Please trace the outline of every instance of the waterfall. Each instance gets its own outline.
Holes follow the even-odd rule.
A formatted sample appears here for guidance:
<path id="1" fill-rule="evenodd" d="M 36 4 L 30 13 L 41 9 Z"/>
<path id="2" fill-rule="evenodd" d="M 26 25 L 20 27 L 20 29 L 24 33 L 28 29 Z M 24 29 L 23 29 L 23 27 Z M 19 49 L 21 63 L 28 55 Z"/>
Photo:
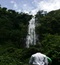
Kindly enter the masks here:
<path id="1" fill-rule="evenodd" d="M 36 39 L 35 26 L 35 17 L 33 17 L 29 22 L 28 28 L 28 32 L 26 44 L 26 46 L 28 49 L 30 45 L 36 45 Z"/>

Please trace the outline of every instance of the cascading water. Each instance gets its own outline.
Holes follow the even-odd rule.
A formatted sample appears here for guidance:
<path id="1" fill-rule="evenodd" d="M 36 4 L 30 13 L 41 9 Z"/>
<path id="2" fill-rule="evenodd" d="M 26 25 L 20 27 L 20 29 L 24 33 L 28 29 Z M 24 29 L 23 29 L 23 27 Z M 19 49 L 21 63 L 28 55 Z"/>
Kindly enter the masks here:
<path id="1" fill-rule="evenodd" d="M 48 59 L 50 59 L 50 58 L 43 54 L 38 52 L 38 53 L 33 54 L 30 59 L 29 62 L 29 64 L 34 65 L 48 65 L 49 61 L 48 63 Z M 50 60 L 50 62 L 51 62 L 51 61 Z"/>
<path id="2" fill-rule="evenodd" d="M 29 22 L 28 28 L 28 32 L 26 44 L 26 46 L 28 49 L 30 45 L 36 45 L 36 39 L 35 26 L 35 17 L 33 17 Z"/>

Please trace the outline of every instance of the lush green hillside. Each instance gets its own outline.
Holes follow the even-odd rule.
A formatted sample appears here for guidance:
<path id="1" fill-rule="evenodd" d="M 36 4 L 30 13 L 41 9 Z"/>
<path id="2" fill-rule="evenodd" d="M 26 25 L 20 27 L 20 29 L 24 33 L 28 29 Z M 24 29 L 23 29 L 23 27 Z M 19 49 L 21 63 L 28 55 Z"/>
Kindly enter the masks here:
<path id="1" fill-rule="evenodd" d="M 22 56 L 21 50 L 23 53 L 23 49 L 20 49 L 25 47 L 25 43 L 26 39 L 28 26 L 28 22 L 32 17 L 33 16 L 25 13 L 20 12 L 22 13 L 19 13 L 13 10 L 7 10 L 7 8 L 3 7 L 2 9 L 0 6 L 0 65 L 22 65 L 22 59 L 21 61 L 20 56 L 22 58 L 21 54 Z"/>
<path id="2" fill-rule="evenodd" d="M 20 12 L 22 13 L 19 13 L 13 10 L 7 10 L 7 8 L 3 7 L 5 8 L 1 8 L 0 6 L 0 65 L 28 65 L 29 59 L 32 54 L 38 51 L 39 51 L 45 54 L 51 58 L 53 62 L 52 61 L 52 65 L 60 65 L 59 62 L 60 64 L 60 10 L 52 11 L 48 13 L 44 12 L 44 14 L 42 14 L 42 11 L 39 11 L 36 15 L 36 22 L 38 23 L 36 27 L 36 32 L 38 37 L 37 44 L 36 46 L 31 46 L 31 47 L 27 49 L 26 47 L 25 49 L 25 44 L 27 32 L 28 26 L 28 22 L 32 17 L 33 16 L 25 13 Z"/>
<path id="3" fill-rule="evenodd" d="M 40 42 L 38 42 L 41 48 L 41 50 L 43 53 L 47 53 L 45 54 L 52 58 L 53 62 L 52 65 L 59 65 L 60 63 L 60 50 L 59 52 L 60 46 L 60 10 L 55 10 L 57 11 L 52 11 L 48 13 L 44 12 L 46 14 L 42 14 L 43 11 L 39 11 L 36 15 L 36 20 L 38 23 L 37 27 L 36 28 L 36 32 L 38 36 L 38 40 L 39 39 L 38 41 Z"/>
<path id="4" fill-rule="evenodd" d="M 16 46 L 16 47 L 20 47 L 19 48 L 24 46 L 25 45 L 25 41 L 27 33 L 28 26 L 27 28 L 28 24 L 28 22 L 31 18 L 32 16 L 24 13 L 20 13 L 16 12 L 13 10 L 8 10 L 5 8 L 0 8 L 0 42 L 1 46 L 3 44 L 8 44 L 6 43 L 11 44 L 12 44 Z"/>

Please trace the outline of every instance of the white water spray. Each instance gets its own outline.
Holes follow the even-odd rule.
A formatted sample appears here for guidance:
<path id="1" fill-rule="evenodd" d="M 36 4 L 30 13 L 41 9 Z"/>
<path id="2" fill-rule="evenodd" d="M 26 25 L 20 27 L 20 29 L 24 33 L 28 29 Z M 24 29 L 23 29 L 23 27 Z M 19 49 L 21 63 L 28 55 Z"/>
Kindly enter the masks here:
<path id="1" fill-rule="evenodd" d="M 36 45 L 36 39 L 35 26 L 35 17 L 33 17 L 29 22 L 28 28 L 28 32 L 26 44 L 26 46 L 28 49 L 30 45 Z"/>
<path id="2" fill-rule="evenodd" d="M 48 65 L 48 57 L 47 56 L 43 54 L 38 52 L 38 53 L 33 54 L 30 59 L 29 62 L 29 64 L 34 65 Z"/>

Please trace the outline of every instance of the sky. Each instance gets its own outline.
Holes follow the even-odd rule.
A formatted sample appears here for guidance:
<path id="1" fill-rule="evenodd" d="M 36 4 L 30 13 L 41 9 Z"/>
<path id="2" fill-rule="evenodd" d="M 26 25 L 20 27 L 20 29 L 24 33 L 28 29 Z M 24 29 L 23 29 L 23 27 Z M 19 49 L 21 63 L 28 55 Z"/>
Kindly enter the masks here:
<path id="1" fill-rule="evenodd" d="M 60 9 L 60 0 L 0 0 L 0 3 L 1 7 L 6 7 L 6 8 L 14 10 L 18 12 L 22 12 L 29 13 L 35 15 L 39 10 L 43 10 L 49 12 L 53 10 L 55 10 Z"/>

